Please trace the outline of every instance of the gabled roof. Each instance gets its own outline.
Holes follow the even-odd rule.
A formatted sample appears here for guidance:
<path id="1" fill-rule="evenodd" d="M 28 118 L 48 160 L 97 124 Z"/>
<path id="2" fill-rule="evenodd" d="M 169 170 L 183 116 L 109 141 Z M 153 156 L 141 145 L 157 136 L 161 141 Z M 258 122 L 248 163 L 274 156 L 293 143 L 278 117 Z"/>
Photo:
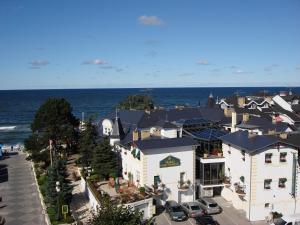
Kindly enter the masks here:
<path id="1" fill-rule="evenodd" d="M 167 148 L 177 147 L 186 146 L 193 146 L 198 144 L 196 141 L 190 138 L 185 137 L 183 138 L 176 138 L 156 139 L 150 139 L 134 141 L 132 144 L 139 148 L 141 151 L 146 150 L 152 149 Z"/>
<path id="2" fill-rule="evenodd" d="M 228 134 L 221 137 L 219 139 L 223 141 L 223 143 L 231 144 L 233 146 L 250 154 L 251 154 L 259 150 L 266 148 L 271 145 L 278 143 L 278 139 L 274 136 L 271 136 L 259 135 L 249 138 L 248 133 L 247 131 L 236 131 L 238 132 Z"/>
<path id="3" fill-rule="evenodd" d="M 285 101 L 291 101 L 296 99 L 300 100 L 300 96 L 295 94 L 291 94 L 293 95 L 281 96 Z"/>
<path id="4" fill-rule="evenodd" d="M 115 138 L 120 138 L 120 139 L 124 138 L 125 134 L 123 128 L 120 118 L 115 118 L 115 120 L 113 122 L 112 129 L 112 133 L 110 137 Z"/>
<path id="5" fill-rule="evenodd" d="M 285 145 L 291 146 L 299 149 L 300 147 L 300 134 L 288 134 L 288 135 L 287 139 L 283 139 L 276 136 L 270 135 L 258 135 L 253 137 L 249 137 L 248 132 L 249 131 L 236 131 L 238 132 L 228 134 L 221 137 L 219 139 L 223 141 L 223 143 L 229 144 L 233 146 L 250 154 L 254 154 L 258 151 L 262 151 L 272 145 L 282 144 Z"/>

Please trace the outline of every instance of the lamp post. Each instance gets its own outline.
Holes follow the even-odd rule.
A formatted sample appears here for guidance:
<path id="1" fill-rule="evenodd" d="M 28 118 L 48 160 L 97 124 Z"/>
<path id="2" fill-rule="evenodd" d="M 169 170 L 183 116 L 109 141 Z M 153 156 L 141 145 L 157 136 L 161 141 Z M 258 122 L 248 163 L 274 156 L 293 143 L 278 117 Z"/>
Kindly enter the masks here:
<path id="1" fill-rule="evenodd" d="M 57 205 L 58 209 L 57 214 L 57 220 L 61 219 L 60 218 L 60 209 L 59 198 L 60 186 L 60 182 L 58 181 L 56 181 L 56 185 L 57 199 Z"/>

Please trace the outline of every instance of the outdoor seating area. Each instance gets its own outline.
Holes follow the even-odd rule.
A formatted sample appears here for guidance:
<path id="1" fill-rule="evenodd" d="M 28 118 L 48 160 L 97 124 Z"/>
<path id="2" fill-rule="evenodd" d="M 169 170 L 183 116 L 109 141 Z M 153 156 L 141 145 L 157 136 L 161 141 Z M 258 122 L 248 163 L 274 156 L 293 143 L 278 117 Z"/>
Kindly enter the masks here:
<path id="1" fill-rule="evenodd" d="M 123 204 L 127 204 L 146 199 L 150 198 L 157 193 L 158 193 L 158 190 L 151 189 L 143 187 L 139 187 L 135 186 L 132 182 L 125 180 L 121 178 L 111 178 L 107 181 L 105 181 L 89 180 L 88 182 L 94 194 L 99 198 L 104 194 L 108 194 L 114 202 L 115 201 L 116 201 Z"/>

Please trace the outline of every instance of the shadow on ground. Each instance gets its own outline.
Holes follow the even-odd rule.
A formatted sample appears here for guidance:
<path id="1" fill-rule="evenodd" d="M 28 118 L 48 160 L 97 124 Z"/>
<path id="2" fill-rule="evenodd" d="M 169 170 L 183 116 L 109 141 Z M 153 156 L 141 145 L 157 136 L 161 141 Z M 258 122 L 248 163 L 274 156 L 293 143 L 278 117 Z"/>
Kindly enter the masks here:
<path id="1" fill-rule="evenodd" d="M 7 182 L 8 180 L 8 172 L 7 165 L 5 164 L 0 164 L 0 183 Z"/>

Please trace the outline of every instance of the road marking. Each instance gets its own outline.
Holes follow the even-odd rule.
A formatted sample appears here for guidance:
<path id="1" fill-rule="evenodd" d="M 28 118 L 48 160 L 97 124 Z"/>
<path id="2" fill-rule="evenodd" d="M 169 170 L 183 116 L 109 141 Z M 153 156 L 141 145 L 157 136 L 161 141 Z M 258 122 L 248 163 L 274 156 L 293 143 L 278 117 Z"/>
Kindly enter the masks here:
<path id="1" fill-rule="evenodd" d="M 163 215 L 169 224 L 170 225 L 172 225 L 168 219 L 167 218 L 165 214 L 163 214 Z"/>
<path id="2" fill-rule="evenodd" d="M 191 219 L 186 220 L 192 225 L 195 225 L 189 220 Z"/>

